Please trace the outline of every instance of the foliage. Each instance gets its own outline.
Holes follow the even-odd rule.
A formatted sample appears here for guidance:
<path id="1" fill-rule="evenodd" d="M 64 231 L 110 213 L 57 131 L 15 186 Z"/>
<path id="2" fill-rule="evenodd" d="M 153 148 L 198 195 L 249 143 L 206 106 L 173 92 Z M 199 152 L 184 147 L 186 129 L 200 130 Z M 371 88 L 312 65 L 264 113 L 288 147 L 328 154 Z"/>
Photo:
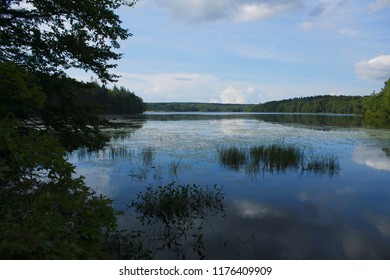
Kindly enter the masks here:
<path id="1" fill-rule="evenodd" d="M 74 166 L 65 160 L 67 152 L 80 148 L 95 150 L 102 148 L 109 140 L 100 130 L 109 123 L 101 118 L 91 102 L 80 103 L 76 96 L 91 89 L 91 85 L 75 81 L 64 74 L 64 70 L 74 67 L 92 71 L 104 82 L 114 81 L 117 76 L 108 72 L 117 65 L 112 63 L 122 56 L 114 51 L 119 48 L 119 41 L 128 38 L 131 34 L 120 26 L 120 18 L 113 12 L 123 4 L 133 6 L 136 1 L 109 0 L 103 1 L 89 0 L 75 1 L 53 0 L 7 0 L 0 2 L 0 206 L 0 259 L 92 259 L 148 257 L 148 252 L 144 251 L 134 235 L 127 235 L 117 229 L 116 213 L 110 199 L 95 194 L 84 182 L 82 177 L 74 177 Z M 128 101 L 124 89 L 114 89 L 113 100 Z"/>
<path id="2" fill-rule="evenodd" d="M 215 185 L 211 188 L 207 187 L 204 188 L 197 185 L 177 185 L 173 182 L 165 186 L 160 186 L 156 188 L 149 186 L 146 191 L 138 194 L 137 199 L 132 201 L 129 207 L 134 209 L 143 225 L 152 225 L 157 224 L 163 226 L 158 228 L 147 238 L 157 242 L 161 249 L 167 248 L 177 254 L 177 257 L 185 258 L 185 246 L 188 241 L 193 250 L 200 258 L 204 258 L 203 232 L 202 234 L 203 222 L 207 215 L 216 215 L 224 212 L 222 188 Z"/>
<path id="3" fill-rule="evenodd" d="M 25 1 L 19 0 L 0 1 L 0 62 L 13 62 L 32 72 L 52 73 L 62 73 L 64 69 L 73 67 L 91 71 L 98 75 L 102 81 L 113 81 L 117 76 L 107 72 L 117 65 L 111 63 L 121 58 L 121 54 L 115 52 L 119 47 L 119 41 L 127 39 L 132 34 L 120 26 L 121 21 L 115 11 L 122 5 L 134 6 L 136 1 L 116 0 L 107 0 L 103 1 L 95 0 L 29 0 Z"/>
<path id="4" fill-rule="evenodd" d="M 356 114 L 358 115 L 363 114 L 363 102 L 364 98 L 359 96 L 336 96 L 324 95 L 322 96 L 317 96 L 298 98 L 289 99 L 278 101 L 273 101 L 257 105 L 252 107 L 252 111 L 257 112 L 280 112 L 303 113 L 325 113 L 348 114 Z"/>
<path id="5" fill-rule="evenodd" d="M 390 78 L 385 83 L 385 85 L 381 92 L 377 94 L 375 92 L 366 100 L 365 104 L 367 109 L 365 113 L 365 119 L 366 123 L 373 126 L 380 127 L 390 128 Z"/>
<path id="6" fill-rule="evenodd" d="M 86 104 L 94 105 L 94 107 L 99 108 L 99 113 L 103 114 L 130 115 L 144 112 L 146 110 L 146 106 L 142 99 L 136 95 L 132 92 L 123 87 L 118 88 L 115 85 L 113 89 L 108 89 L 99 85 L 95 83 L 86 84 L 84 88 L 80 88 L 75 96 L 76 102 L 81 105 L 81 104 L 88 105 Z"/>

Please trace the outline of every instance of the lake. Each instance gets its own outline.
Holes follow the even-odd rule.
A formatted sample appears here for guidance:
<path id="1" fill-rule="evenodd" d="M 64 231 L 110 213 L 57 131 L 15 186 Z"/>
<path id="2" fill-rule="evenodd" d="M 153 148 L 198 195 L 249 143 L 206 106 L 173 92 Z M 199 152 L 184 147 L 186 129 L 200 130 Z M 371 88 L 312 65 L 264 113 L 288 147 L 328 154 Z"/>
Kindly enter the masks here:
<path id="1" fill-rule="evenodd" d="M 77 174 L 85 177 L 88 185 L 98 193 L 111 197 L 115 209 L 125 211 L 119 218 L 120 227 L 134 233 L 147 249 L 151 250 L 155 259 L 353 259 L 390 259 L 390 130 L 363 128 L 360 118 L 355 116 L 325 115 L 215 113 L 148 113 L 127 118 L 111 118 L 120 128 L 106 131 L 112 136 L 109 147 L 95 154 L 80 150 L 69 155 L 69 161 L 76 166 Z"/>

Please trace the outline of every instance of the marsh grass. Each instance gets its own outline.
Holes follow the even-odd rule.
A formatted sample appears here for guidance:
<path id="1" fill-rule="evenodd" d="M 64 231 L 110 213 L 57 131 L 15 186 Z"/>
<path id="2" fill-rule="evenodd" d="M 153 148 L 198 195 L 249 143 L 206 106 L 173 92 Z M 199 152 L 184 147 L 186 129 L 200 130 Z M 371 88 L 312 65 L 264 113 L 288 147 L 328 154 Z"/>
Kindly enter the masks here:
<path id="1" fill-rule="evenodd" d="M 218 149 L 220 163 L 225 167 L 237 171 L 245 164 L 247 156 L 247 152 L 246 149 L 232 146 L 233 147 L 222 147 Z"/>
<path id="2" fill-rule="evenodd" d="M 108 154 L 109 158 L 114 159 L 131 159 L 134 155 L 134 150 L 125 146 L 111 145 L 108 148 L 102 152 L 108 151 Z"/>
<path id="3" fill-rule="evenodd" d="M 304 158 L 304 153 L 297 147 L 290 145 L 273 144 L 269 146 L 254 146 L 249 149 L 249 165 L 251 165 L 251 168 L 254 172 L 255 168 L 253 167 L 258 167 L 261 172 L 269 171 L 270 172 L 282 172 L 290 169 L 294 169 L 301 164 Z"/>
<path id="4" fill-rule="evenodd" d="M 181 158 L 178 160 L 173 160 L 169 165 L 169 174 L 170 174 L 176 177 L 177 178 L 179 166 L 180 166 Z"/>
<path id="5" fill-rule="evenodd" d="M 315 158 L 311 158 L 306 164 L 303 169 L 316 175 L 324 175 L 326 174 L 332 177 L 338 174 L 340 170 L 340 166 L 337 158 L 333 156 L 328 157 L 326 156 L 320 156 L 322 157 Z"/>
<path id="6" fill-rule="evenodd" d="M 313 173 L 316 175 L 326 175 L 333 176 L 337 175 L 340 169 L 339 163 L 337 158 L 333 156 L 309 157 L 305 155 L 304 150 L 299 147 L 292 145 L 280 144 L 276 143 L 268 146 L 262 145 L 258 145 L 247 148 L 230 146 L 232 147 L 223 147 L 218 149 L 218 153 L 220 164 L 224 167 L 236 171 L 238 171 L 244 168 L 247 174 L 251 176 L 256 176 L 261 173 L 279 173 L 289 171 L 300 171 L 304 173 Z"/>
<path id="7" fill-rule="evenodd" d="M 150 146 L 146 146 L 148 147 L 143 147 L 141 150 L 141 157 L 142 161 L 145 166 L 151 166 L 153 163 L 155 156 L 155 148 Z"/>
<path id="8" fill-rule="evenodd" d="M 120 159 L 131 159 L 135 156 L 135 152 L 134 149 L 124 146 L 113 144 L 112 144 L 99 151 L 91 151 L 86 148 L 81 148 L 76 151 L 78 159 L 82 161 L 90 160 L 94 158 L 105 158 L 113 160 Z"/>

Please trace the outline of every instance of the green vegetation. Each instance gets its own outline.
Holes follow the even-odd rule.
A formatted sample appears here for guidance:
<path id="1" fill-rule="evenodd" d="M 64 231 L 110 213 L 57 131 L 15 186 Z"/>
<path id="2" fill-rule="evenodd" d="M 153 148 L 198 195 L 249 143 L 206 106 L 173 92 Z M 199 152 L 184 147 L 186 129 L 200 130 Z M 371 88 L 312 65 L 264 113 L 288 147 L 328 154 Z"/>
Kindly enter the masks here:
<path id="1" fill-rule="evenodd" d="M 142 160 L 144 165 L 147 166 L 151 166 L 153 163 L 155 156 L 155 148 L 153 147 L 147 146 L 149 147 L 143 147 L 141 150 Z"/>
<path id="2" fill-rule="evenodd" d="M 390 128 L 390 78 L 385 83 L 384 87 L 379 94 L 374 93 L 367 99 L 365 105 L 366 105 L 365 120 L 368 125 L 379 127 L 383 127 Z"/>
<path id="3" fill-rule="evenodd" d="M 223 147 L 219 149 L 218 148 L 219 159 L 222 164 L 224 167 L 228 167 L 234 170 L 239 170 L 246 161 L 247 156 L 247 152 L 245 149 L 236 147 L 231 147 L 227 148 Z"/>
<path id="4" fill-rule="evenodd" d="M 280 112 L 303 113 L 324 113 L 347 114 L 355 114 L 359 115 L 363 114 L 364 102 L 365 97 L 355 96 L 335 96 L 326 95 L 322 96 L 316 96 L 310 97 L 296 98 L 278 101 L 273 101 L 261 104 L 256 105 L 250 109 L 255 112 Z"/>
<path id="5" fill-rule="evenodd" d="M 300 148 L 293 145 L 277 144 L 273 144 L 268 146 L 260 145 L 254 146 L 247 148 L 239 148 L 234 146 L 230 147 L 223 147 L 218 149 L 219 160 L 222 166 L 231 170 L 238 171 L 244 168 L 248 175 L 255 176 L 261 173 L 279 173 L 289 171 L 297 171 L 316 174 L 314 175 L 328 175 L 332 177 L 338 174 L 340 167 L 338 161 L 334 156 L 308 157 Z"/>
<path id="6" fill-rule="evenodd" d="M 75 68 L 92 71 L 103 81 L 113 81 L 118 77 L 109 71 L 116 67 L 115 61 L 119 60 L 123 54 L 114 52 L 120 48 L 119 41 L 128 39 L 132 34 L 128 30 L 121 27 L 121 20 L 115 12 L 122 5 L 134 6 L 137 0 L 107 0 L 103 1 L 93 0 L 72 1 L 54 0 L 27 0 L 28 6 L 21 0 L 0 1 L 1 18 L 0 23 L 0 62 L 12 62 L 31 72 L 36 72 L 52 74 L 63 74 L 64 69 Z"/>
<path id="7" fill-rule="evenodd" d="M 83 88 L 79 87 L 78 91 L 74 95 L 75 101 L 79 104 L 88 105 L 98 109 L 98 114 L 106 114 L 129 115 L 133 114 L 142 113 L 146 110 L 146 105 L 141 98 L 137 96 L 132 92 L 123 87 L 118 88 L 115 85 L 113 89 L 108 89 L 104 87 L 100 86 L 95 82 L 94 83 L 82 84 Z"/>
<path id="8" fill-rule="evenodd" d="M 89 85 L 72 80 L 64 74 L 64 69 L 74 67 L 93 71 L 103 81 L 114 81 L 116 76 L 108 72 L 121 55 L 113 51 L 119 48 L 118 40 L 126 39 L 131 34 L 120 26 L 120 19 L 114 12 L 125 1 L 113 0 L 103 1 L 89 0 L 73 2 L 56 0 L 45 1 L 37 0 L 28 1 L 32 8 L 26 8 L 20 0 L 0 1 L 0 26 L 0 166 L 0 259 L 84 259 L 141 258 L 148 257 L 136 235 L 124 233 L 118 230 L 116 215 L 120 214 L 113 209 L 111 200 L 95 193 L 86 185 L 82 177 L 74 177 L 74 166 L 65 160 L 67 153 L 82 148 L 92 151 L 103 148 L 109 139 L 101 130 L 110 124 L 99 117 L 95 108 L 89 104 L 80 102 L 75 97 L 78 93 L 90 90 Z"/>
<path id="9" fill-rule="evenodd" d="M 183 102 L 166 102 L 164 103 L 147 103 L 147 111 L 168 112 L 242 112 L 249 111 L 252 105 L 244 104 L 231 104 L 209 103 Z"/>
<path id="10" fill-rule="evenodd" d="M 222 188 L 216 185 L 212 187 L 201 187 L 197 185 L 178 185 L 174 182 L 165 186 L 161 186 L 154 188 L 149 186 L 146 191 L 138 194 L 137 199 L 132 201 L 129 206 L 139 215 L 138 218 L 144 226 L 149 225 L 150 229 L 149 233 L 145 233 L 148 241 L 152 241 L 155 243 L 149 245 L 154 247 L 151 251 L 155 251 L 167 249 L 175 253 L 177 257 L 186 258 L 186 248 L 190 247 L 199 258 L 205 258 L 202 229 L 203 227 L 203 222 L 208 215 L 223 215 L 224 209 Z"/>

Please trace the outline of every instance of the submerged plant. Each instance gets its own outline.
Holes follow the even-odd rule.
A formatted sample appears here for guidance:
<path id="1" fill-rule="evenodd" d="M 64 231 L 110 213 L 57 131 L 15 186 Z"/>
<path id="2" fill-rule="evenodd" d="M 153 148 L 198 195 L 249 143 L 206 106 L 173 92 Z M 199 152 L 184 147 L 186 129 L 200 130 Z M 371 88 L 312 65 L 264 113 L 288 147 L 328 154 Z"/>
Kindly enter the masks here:
<path id="1" fill-rule="evenodd" d="M 146 147 L 143 147 L 141 151 L 141 155 L 143 163 L 145 166 L 149 166 L 153 164 L 154 159 L 155 155 L 155 148 L 150 146 Z"/>
<path id="2" fill-rule="evenodd" d="M 181 157 L 178 161 L 174 160 L 169 164 L 169 172 L 170 174 L 175 176 L 177 179 L 177 175 L 178 169 L 181 161 Z"/>
<path id="3" fill-rule="evenodd" d="M 221 187 L 214 185 L 212 188 L 208 187 L 201 187 L 198 185 L 178 185 L 174 182 L 164 186 L 160 186 L 156 188 L 149 186 L 146 191 L 137 194 L 137 199 L 131 202 L 129 207 L 134 209 L 143 225 L 151 225 L 158 224 L 162 225 L 149 237 L 160 245 L 160 249 L 168 248 L 179 256 L 185 259 L 185 244 L 189 243 L 193 250 L 200 258 L 204 258 L 204 249 L 202 227 L 207 215 L 216 215 L 224 212 L 224 206 L 223 202 L 224 198 Z"/>

